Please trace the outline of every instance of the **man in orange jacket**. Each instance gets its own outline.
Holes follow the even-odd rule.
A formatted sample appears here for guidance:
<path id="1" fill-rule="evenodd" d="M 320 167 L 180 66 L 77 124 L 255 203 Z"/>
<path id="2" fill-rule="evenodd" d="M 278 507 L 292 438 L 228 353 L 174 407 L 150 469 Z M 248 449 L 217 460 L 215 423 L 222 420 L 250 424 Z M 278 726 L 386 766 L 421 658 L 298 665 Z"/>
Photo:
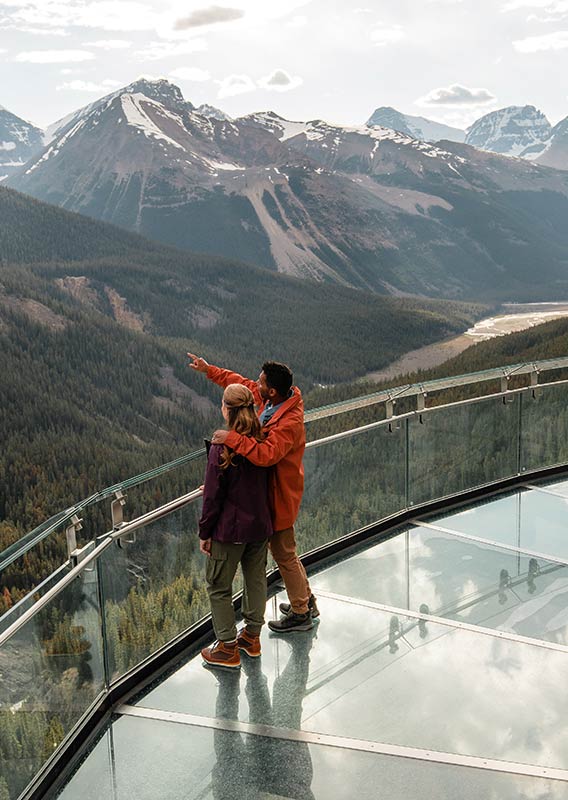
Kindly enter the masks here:
<path id="1" fill-rule="evenodd" d="M 231 383 L 242 383 L 251 390 L 259 409 L 259 415 L 266 438 L 260 442 L 232 431 L 217 430 L 213 437 L 213 443 L 226 445 L 258 466 L 274 467 L 270 481 L 274 534 L 269 541 L 270 549 L 279 569 L 291 604 L 282 604 L 283 618 L 267 623 L 273 631 L 283 633 L 309 630 L 313 625 L 312 617 L 318 616 L 319 612 L 310 588 L 305 569 L 297 555 L 294 528 L 303 493 L 304 475 L 302 460 L 305 447 L 304 413 L 301 392 L 293 383 L 292 373 L 286 365 L 266 361 L 256 382 L 230 371 L 211 365 L 201 357 L 188 353 L 191 367 L 224 388 Z"/>

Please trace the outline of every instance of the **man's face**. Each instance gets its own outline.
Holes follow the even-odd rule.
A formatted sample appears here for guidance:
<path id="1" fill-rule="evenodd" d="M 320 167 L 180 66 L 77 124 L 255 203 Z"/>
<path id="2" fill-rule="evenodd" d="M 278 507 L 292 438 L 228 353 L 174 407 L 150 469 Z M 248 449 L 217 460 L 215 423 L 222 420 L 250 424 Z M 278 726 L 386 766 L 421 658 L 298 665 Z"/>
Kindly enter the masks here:
<path id="1" fill-rule="evenodd" d="M 257 385 L 261 398 L 265 402 L 271 398 L 271 391 L 274 392 L 268 386 L 266 380 L 266 376 L 264 372 L 261 372 L 259 376 L 257 381 Z"/>

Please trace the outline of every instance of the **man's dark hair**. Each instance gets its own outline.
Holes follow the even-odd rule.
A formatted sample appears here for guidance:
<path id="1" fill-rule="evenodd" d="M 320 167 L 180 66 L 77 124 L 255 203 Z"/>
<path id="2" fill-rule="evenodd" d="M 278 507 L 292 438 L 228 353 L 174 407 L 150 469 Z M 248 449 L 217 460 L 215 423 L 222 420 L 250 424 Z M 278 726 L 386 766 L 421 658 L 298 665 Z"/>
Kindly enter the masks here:
<path id="1" fill-rule="evenodd" d="M 271 361 L 267 361 L 262 366 L 262 370 L 266 377 L 266 382 L 269 387 L 275 389 L 281 397 L 287 396 L 293 383 L 293 374 L 289 367 L 282 363 Z"/>

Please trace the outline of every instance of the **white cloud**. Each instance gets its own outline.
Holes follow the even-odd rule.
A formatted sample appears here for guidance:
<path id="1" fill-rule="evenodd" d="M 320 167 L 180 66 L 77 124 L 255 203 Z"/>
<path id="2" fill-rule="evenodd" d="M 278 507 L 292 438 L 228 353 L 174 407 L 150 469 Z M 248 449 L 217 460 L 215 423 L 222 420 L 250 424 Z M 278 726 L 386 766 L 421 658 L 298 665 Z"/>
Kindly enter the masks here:
<path id="1" fill-rule="evenodd" d="M 287 24 L 288 27 L 297 28 L 305 27 L 308 23 L 308 18 L 304 15 L 295 15 Z"/>
<path id="2" fill-rule="evenodd" d="M 242 18 L 245 14 L 244 9 L 212 5 L 212 6 L 197 9 L 185 17 L 176 20 L 174 24 L 174 29 L 179 31 L 197 27 L 207 26 L 236 20 Z"/>
<path id="3" fill-rule="evenodd" d="M 56 91 L 69 91 L 93 93 L 106 93 L 110 89 L 118 88 L 121 84 L 114 80 L 108 79 L 98 83 L 81 80 L 74 80 L 56 86 Z"/>
<path id="4" fill-rule="evenodd" d="M 30 25 L 14 24 L 8 23 L 5 17 L 0 23 L 0 29 L 4 31 L 14 30 L 20 33 L 24 33 L 37 36 L 48 36 L 67 37 L 70 35 L 68 31 L 63 28 L 56 28 L 52 27 L 46 28 L 41 28 Z"/>
<path id="5" fill-rule="evenodd" d="M 3 0 L 2 5 L 16 9 L 9 14 L 10 24 L 18 28 L 33 27 L 48 31 L 55 28 L 85 27 L 111 31 L 148 31 L 157 29 L 162 23 L 164 15 L 151 9 L 147 3 L 130 0 L 99 0 L 95 2 L 85 2 L 75 0 Z"/>
<path id="6" fill-rule="evenodd" d="M 278 91 L 288 91 L 297 87 L 303 83 L 303 79 L 298 76 L 290 76 L 285 70 L 277 69 L 270 74 L 259 79 L 257 85 L 261 88 Z"/>
<path id="7" fill-rule="evenodd" d="M 555 9 L 558 6 L 565 5 L 564 0 L 510 0 L 503 6 L 502 11 L 507 12 L 527 8 Z"/>
<path id="8" fill-rule="evenodd" d="M 176 42 L 168 41 L 159 42 L 157 41 L 150 42 L 148 46 L 141 50 L 137 51 L 135 55 L 141 60 L 158 60 L 182 55 L 186 55 L 207 50 L 207 44 L 205 40 L 200 38 L 196 38 L 188 41 L 180 41 Z"/>
<path id="9" fill-rule="evenodd" d="M 247 75 L 232 74 L 228 76 L 221 81 L 218 81 L 220 88 L 218 94 L 218 98 L 225 98 L 253 91 L 257 88 L 256 83 Z"/>
<path id="10" fill-rule="evenodd" d="M 107 40 L 100 40 L 92 42 L 85 43 L 86 46 L 98 48 L 106 50 L 113 50 L 126 49 L 130 48 L 132 43 L 130 41 L 118 39 L 109 39 Z"/>
<path id="11" fill-rule="evenodd" d="M 432 90 L 423 97 L 416 101 L 418 105 L 425 106 L 435 105 L 444 106 L 474 106 L 487 104 L 495 100 L 495 96 L 490 93 L 486 88 L 469 88 L 458 84 L 454 84 L 448 87 L 443 87 Z"/>
<path id="12" fill-rule="evenodd" d="M 568 48 L 568 30 L 562 30 L 539 36 L 528 37 L 522 40 L 517 40 L 513 42 L 513 46 L 517 52 L 524 53 L 533 53 L 553 50 L 559 50 Z"/>
<path id="13" fill-rule="evenodd" d="M 82 62 L 92 60 L 96 57 L 91 52 L 80 50 L 38 50 L 34 51 L 27 51 L 19 53 L 15 59 L 17 62 L 42 64 L 57 63 Z"/>
<path id="14" fill-rule="evenodd" d="M 388 26 L 380 26 L 373 29 L 369 35 L 375 46 L 383 46 L 396 43 L 403 39 L 405 35 L 404 31 L 400 25 Z"/>
<path id="15" fill-rule="evenodd" d="M 210 73 L 207 71 L 199 68 L 187 67 L 189 68 L 183 67 L 172 70 L 169 75 L 174 78 L 196 82 L 203 82 L 211 79 Z"/>

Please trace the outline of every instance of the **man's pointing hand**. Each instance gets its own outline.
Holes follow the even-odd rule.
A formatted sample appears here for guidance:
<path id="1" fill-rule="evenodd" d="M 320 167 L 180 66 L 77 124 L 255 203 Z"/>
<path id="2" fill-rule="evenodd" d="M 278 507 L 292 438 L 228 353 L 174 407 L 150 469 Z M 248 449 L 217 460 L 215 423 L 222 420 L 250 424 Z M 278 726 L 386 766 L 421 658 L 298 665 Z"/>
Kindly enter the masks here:
<path id="1" fill-rule="evenodd" d="M 205 373 L 207 372 L 209 366 L 208 362 L 204 359 L 194 354 L 188 352 L 187 355 L 191 360 L 189 366 L 193 369 L 200 372 Z"/>

